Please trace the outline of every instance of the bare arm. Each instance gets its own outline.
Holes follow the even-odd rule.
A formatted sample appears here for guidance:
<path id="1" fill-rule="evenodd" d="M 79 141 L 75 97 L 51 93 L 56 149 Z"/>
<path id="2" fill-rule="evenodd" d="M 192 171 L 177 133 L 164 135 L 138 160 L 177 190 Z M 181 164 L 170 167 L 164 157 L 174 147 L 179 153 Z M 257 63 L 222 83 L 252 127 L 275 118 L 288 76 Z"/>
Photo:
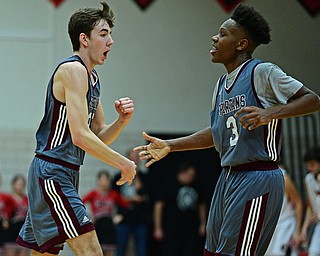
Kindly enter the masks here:
<path id="1" fill-rule="evenodd" d="M 203 202 L 202 201 L 199 205 L 199 216 L 200 222 L 199 233 L 201 236 L 205 236 L 206 231 L 206 227 L 207 211 L 207 207 L 205 203 Z"/>
<path id="2" fill-rule="evenodd" d="M 293 240 L 295 247 L 299 247 L 300 241 L 300 234 L 302 226 L 303 210 L 303 206 L 302 201 L 300 195 L 293 182 L 289 175 L 285 174 L 285 192 L 288 196 L 291 202 L 294 204 L 296 212 L 296 227 L 295 232 L 293 235 Z"/>
<path id="3" fill-rule="evenodd" d="M 241 115 L 240 119 L 240 123 L 246 128 L 250 130 L 254 129 L 262 125 L 266 125 L 273 119 L 282 119 L 286 118 L 306 115 L 320 110 L 320 97 L 306 87 L 303 86 L 296 94 L 289 99 L 288 104 L 284 105 L 280 105 L 264 109 L 253 106 L 244 107 L 235 114 L 235 117 L 239 117 Z"/>
<path id="4" fill-rule="evenodd" d="M 302 226 L 301 233 L 301 240 L 303 241 L 307 241 L 307 234 L 310 223 L 311 225 L 312 214 L 312 210 L 310 205 L 308 205 L 306 211 L 305 218 Z"/>
<path id="5" fill-rule="evenodd" d="M 208 127 L 188 136 L 170 140 L 166 140 L 166 141 L 170 148 L 170 152 L 179 151 L 193 150 L 209 148 L 214 146 L 211 129 L 212 128 Z"/>
<path id="6" fill-rule="evenodd" d="M 303 241 L 307 241 L 308 237 L 307 235 L 308 233 L 308 229 L 310 225 L 313 221 L 315 216 L 314 215 L 311 204 L 309 198 L 308 194 L 307 192 L 306 199 L 306 211 L 304 220 L 301 231 L 301 240 Z M 304 180 L 304 185 L 305 191 L 307 191 L 306 184 Z"/>
<path id="7" fill-rule="evenodd" d="M 54 80 L 54 94 L 59 100 L 66 103 L 68 123 L 73 143 L 77 146 L 98 159 L 112 166 L 121 170 L 123 175 L 121 180 L 118 184 L 120 185 L 126 182 L 131 183 L 135 175 L 135 165 L 134 163 L 108 147 L 91 131 L 87 123 L 88 119 L 88 112 L 87 108 L 86 95 L 88 88 L 87 74 L 85 68 L 80 64 L 76 62 L 61 65 L 56 73 Z"/>
<path id="8" fill-rule="evenodd" d="M 154 219 L 154 238 L 157 240 L 162 240 L 164 236 L 163 230 L 162 227 L 162 221 L 164 205 L 165 205 L 164 201 L 157 201 L 154 206 L 153 221 Z"/>
<path id="9" fill-rule="evenodd" d="M 176 139 L 166 140 L 162 140 L 158 138 L 150 136 L 144 132 L 143 135 L 146 140 L 150 141 L 150 144 L 143 146 L 139 146 L 134 149 L 136 151 L 140 151 L 139 155 L 141 160 L 149 160 L 146 165 L 148 167 L 155 162 L 161 159 L 171 152 L 177 151 L 181 151 L 201 149 L 209 148 L 214 146 L 212 135 L 210 126 L 206 128 L 188 136 L 182 137 Z"/>

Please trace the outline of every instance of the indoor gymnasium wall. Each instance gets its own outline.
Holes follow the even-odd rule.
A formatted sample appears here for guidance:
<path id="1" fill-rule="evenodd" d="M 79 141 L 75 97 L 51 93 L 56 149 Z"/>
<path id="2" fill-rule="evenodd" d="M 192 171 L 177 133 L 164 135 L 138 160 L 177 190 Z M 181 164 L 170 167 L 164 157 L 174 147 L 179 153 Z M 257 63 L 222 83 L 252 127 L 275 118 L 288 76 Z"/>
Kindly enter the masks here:
<path id="1" fill-rule="evenodd" d="M 213 86 L 220 75 L 224 73 L 224 68 L 220 65 L 214 65 L 210 61 L 211 36 L 217 32 L 221 23 L 230 16 L 213 0 L 157 0 L 145 11 L 141 11 L 133 0 L 108 0 L 116 15 L 116 25 L 112 34 L 115 42 L 105 65 L 97 67 L 102 85 L 102 100 L 107 122 L 113 121 L 117 116 L 112 104 L 114 100 L 123 96 L 130 96 L 135 100 L 136 112 L 131 122 L 112 147 L 122 153 L 128 149 L 143 142 L 141 131 L 169 133 L 189 133 L 209 125 L 209 116 Z M 47 82 L 56 63 L 63 58 L 72 54 L 71 47 L 67 33 L 67 23 L 70 16 L 76 9 L 87 6 L 100 8 L 100 0 L 65 0 L 58 9 L 47 0 L 0 0 L 0 75 L 1 81 L 0 106 L 0 172 L 3 180 L 2 189 L 9 190 L 10 180 L 15 173 L 26 173 L 35 146 L 34 134 L 43 112 L 44 99 Z M 248 0 L 243 3 L 256 7 L 269 21 L 272 28 L 272 42 L 267 46 L 261 46 L 254 56 L 276 63 L 289 74 L 297 78 L 319 93 L 318 85 L 320 78 L 318 61 L 320 57 L 318 46 L 320 39 L 320 17 L 311 17 L 296 0 Z M 80 192 L 85 192 L 88 188 L 93 186 L 96 172 L 106 166 L 88 155 L 85 165 L 82 169 L 81 188 Z"/>

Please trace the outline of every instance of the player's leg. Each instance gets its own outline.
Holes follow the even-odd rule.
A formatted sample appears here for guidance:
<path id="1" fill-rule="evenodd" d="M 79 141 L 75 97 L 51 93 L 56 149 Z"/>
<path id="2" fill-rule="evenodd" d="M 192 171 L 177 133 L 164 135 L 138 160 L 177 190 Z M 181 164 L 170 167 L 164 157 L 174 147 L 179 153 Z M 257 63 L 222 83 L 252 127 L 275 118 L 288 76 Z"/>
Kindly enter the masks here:
<path id="1" fill-rule="evenodd" d="M 263 224 L 261 231 L 261 235 L 258 244 L 257 243 L 256 255 L 264 255 L 268 247 L 271 240 L 279 218 L 283 202 L 284 194 L 284 182 L 283 175 L 281 170 L 277 171 L 271 171 L 272 175 L 268 180 L 267 176 L 265 179 L 269 188 L 268 197 L 267 203 L 265 211 L 264 226 Z M 264 174 L 263 170 L 261 173 Z M 287 231 L 290 232 L 290 230 Z"/>
<path id="2" fill-rule="evenodd" d="M 33 214 L 28 214 L 24 225 L 17 240 L 18 244 L 42 253 L 46 252 L 49 255 L 57 255 L 62 248 L 65 241 L 84 235 L 84 237 L 90 237 L 87 233 L 95 229 L 77 192 L 75 183 L 79 175 L 79 172 L 50 162 L 35 158 L 29 172 L 28 183 L 29 211 Z M 88 245 L 95 244 L 99 242 L 89 242 L 93 239 L 89 239 Z M 84 255 L 101 255 L 99 254 L 81 254 Z M 98 251 L 95 248 L 93 252 Z M 101 251 L 100 245 L 98 247 Z"/>
<path id="3" fill-rule="evenodd" d="M 228 176 L 224 170 L 217 185 L 220 191 L 216 191 L 214 198 L 218 195 L 217 200 L 219 203 L 213 201 L 213 206 L 209 216 L 207 228 L 207 238 L 205 255 L 216 255 L 213 253 L 218 253 L 230 255 L 244 255 L 248 253 L 253 255 L 263 255 L 268 245 L 277 222 L 278 217 L 280 212 L 283 198 L 284 183 L 283 176 L 280 170 L 273 171 L 231 172 Z M 219 234 L 218 241 L 216 233 Z"/>
<path id="4" fill-rule="evenodd" d="M 211 252 L 215 252 L 218 244 L 220 229 L 222 224 L 223 216 L 223 202 L 224 192 L 226 185 L 225 181 L 227 177 L 227 173 L 228 171 L 224 169 L 221 174 L 217 183 L 215 189 L 212 199 L 210 208 L 207 221 L 206 230 L 206 240 L 205 244 L 204 255 L 210 255 Z"/>
<path id="5" fill-rule="evenodd" d="M 23 248 L 21 250 L 20 248 L 16 255 L 17 256 L 30 256 L 31 252 L 31 250 Z"/>
<path id="6" fill-rule="evenodd" d="M 54 256 L 59 254 L 42 253 L 40 253 L 34 250 L 32 250 L 31 255 L 34 256 Z"/>
<path id="7" fill-rule="evenodd" d="M 75 255 L 98 256 L 103 256 L 103 253 L 100 245 L 95 231 L 94 230 L 89 232 L 88 232 L 81 235 L 72 239 L 67 240 L 67 242 L 70 247 L 75 254 Z"/>

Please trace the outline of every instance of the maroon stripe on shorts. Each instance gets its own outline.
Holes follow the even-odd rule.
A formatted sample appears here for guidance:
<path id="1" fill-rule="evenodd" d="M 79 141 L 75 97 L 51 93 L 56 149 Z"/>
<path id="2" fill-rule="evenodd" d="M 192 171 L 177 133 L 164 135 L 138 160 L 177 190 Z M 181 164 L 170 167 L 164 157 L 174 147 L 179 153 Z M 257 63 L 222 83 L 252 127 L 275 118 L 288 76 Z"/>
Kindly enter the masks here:
<path id="1" fill-rule="evenodd" d="M 255 251 L 257 247 L 258 242 L 261 234 L 263 224 L 265 215 L 266 207 L 268 199 L 269 193 L 263 195 L 262 199 L 262 203 L 261 207 L 260 214 L 258 221 L 256 230 L 254 236 L 253 242 L 251 248 L 250 255 L 255 255 Z"/>
<path id="2" fill-rule="evenodd" d="M 50 209 L 51 214 L 57 226 L 58 231 L 59 235 L 49 240 L 45 243 L 41 245 L 39 250 L 41 253 L 46 252 L 53 252 L 57 250 L 59 251 L 58 247 L 54 246 L 58 244 L 63 243 L 68 239 L 71 239 L 76 237 L 87 232 L 91 231 L 95 229 L 91 221 L 83 226 L 81 226 L 74 212 L 72 207 L 69 202 L 67 196 L 63 192 L 60 186 L 57 182 L 50 180 L 43 180 L 39 178 L 39 181 L 42 188 L 44 197 Z M 59 197 L 60 201 L 53 201 L 51 193 L 55 193 L 55 198 Z M 50 189 L 52 190 L 49 193 L 46 191 Z M 64 209 L 61 211 L 58 209 Z M 52 189 L 56 190 L 53 192 Z"/>
<path id="3" fill-rule="evenodd" d="M 224 168 L 229 169 L 232 171 L 242 172 L 243 171 L 265 171 L 277 169 L 279 168 L 277 164 L 275 162 L 271 161 L 253 161 L 255 162 L 250 162 L 243 164 L 235 166 L 224 166 Z"/>
<path id="4" fill-rule="evenodd" d="M 238 238 L 238 242 L 236 248 L 235 255 L 241 255 L 241 250 L 244 244 L 244 243 L 248 243 L 248 239 L 252 241 L 252 242 L 249 248 L 250 248 L 250 255 L 254 255 L 260 236 L 264 219 L 267 202 L 269 194 L 269 193 L 263 195 L 261 201 L 262 199 L 258 217 L 255 215 L 255 211 L 250 217 L 250 210 L 252 206 L 253 202 L 254 199 L 247 201 L 242 221 L 240 232 Z M 249 220 L 253 221 L 257 220 L 257 224 L 253 234 L 249 234 L 245 232 L 249 224 L 252 228 L 253 223 L 248 223 Z M 244 241 L 244 237 L 246 237 L 247 241 Z M 251 219 L 254 218 L 256 219 Z"/>
<path id="5" fill-rule="evenodd" d="M 34 250 L 39 251 L 39 247 L 37 243 L 30 243 L 23 240 L 21 236 L 18 236 L 16 240 L 16 243 L 21 246 Z"/>

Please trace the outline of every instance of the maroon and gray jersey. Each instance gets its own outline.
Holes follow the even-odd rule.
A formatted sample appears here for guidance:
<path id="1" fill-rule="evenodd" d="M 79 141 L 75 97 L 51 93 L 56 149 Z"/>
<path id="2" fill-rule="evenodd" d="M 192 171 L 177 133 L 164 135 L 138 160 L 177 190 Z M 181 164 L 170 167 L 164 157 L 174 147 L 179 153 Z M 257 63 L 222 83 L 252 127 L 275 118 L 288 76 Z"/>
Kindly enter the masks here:
<path id="1" fill-rule="evenodd" d="M 85 152 L 77 146 L 73 144 L 70 132 L 67 118 L 66 105 L 55 98 L 53 94 L 53 84 L 54 76 L 58 68 L 63 64 L 69 62 L 78 62 L 85 66 L 85 65 L 78 55 L 74 55 L 60 62 L 56 68 L 48 84 L 46 99 L 44 116 L 37 131 L 36 136 L 37 143 L 36 152 L 37 155 L 42 158 L 64 163 L 78 166 L 83 164 Z M 100 85 L 98 75 L 94 69 L 91 74 L 94 78 L 94 82 L 91 81 L 89 73 L 88 74 L 88 91 L 86 96 L 88 109 L 88 126 L 90 126 L 98 106 L 100 93 Z"/>
<path id="2" fill-rule="evenodd" d="M 222 166 L 234 166 L 257 161 L 272 161 L 277 162 L 279 159 L 281 143 L 281 120 L 274 119 L 269 124 L 262 126 L 250 131 L 242 127 L 238 120 L 241 118 L 235 118 L 234 115 L 240 109 L 247 106 L 254 106 L 262 108 L 266 108 L 287 103 L 288 99 L 293 95 L 301 88 L 302 84 L 298 81 L 285 74 L 280 68 L 271 63 L 264 63 L 257 59 L 251 59 L 229 74 L 221 77 L 218 82 L 214 92 L 213 101 L 213 109 L 211 115 L 211 125 L 215 148 L 220 152 Z"/>

